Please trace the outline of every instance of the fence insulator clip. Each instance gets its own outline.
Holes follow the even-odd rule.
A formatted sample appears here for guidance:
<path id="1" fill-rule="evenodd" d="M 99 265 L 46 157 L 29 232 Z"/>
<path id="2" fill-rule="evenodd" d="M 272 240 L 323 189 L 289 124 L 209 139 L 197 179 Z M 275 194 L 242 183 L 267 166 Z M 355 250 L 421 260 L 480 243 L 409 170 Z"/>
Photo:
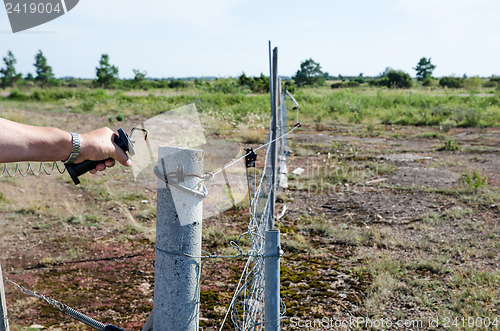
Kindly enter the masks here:
<path id="1" fill-rule="evenodd" d="M 255 167 L 256 165 L 257 154 L 254 152 L 253 148 L 245 148 L 246 155 L 245 158 L 245 162 L 246 168 L 248 168 Z"/>
<path id="2" fill-rule="evenodd" d="M 181 183 L 184 182 L 185 178 L 183 168 L 182 166 L 178 166 L 177 171 L 177 183 Z"/>

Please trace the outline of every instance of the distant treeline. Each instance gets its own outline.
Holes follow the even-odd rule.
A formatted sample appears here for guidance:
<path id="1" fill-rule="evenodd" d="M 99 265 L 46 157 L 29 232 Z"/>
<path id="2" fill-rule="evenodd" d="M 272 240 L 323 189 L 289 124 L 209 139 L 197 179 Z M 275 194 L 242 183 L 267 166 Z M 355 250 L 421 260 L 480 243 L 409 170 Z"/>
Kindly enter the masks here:
<path id="1" fill-rule="evenodd" d="M 137 69 L 133 69 L 134 79 L 120 79 L 118 75 L 119 69 L 114 65 L 110 64 L 108 54 L 102 54 L 99 62 L 99 66 L 96 67 L 96 79 L 80 79 L 71 77 L 61 78 L 56 78 L 52 70 L 41 50 L 35 56 L 34 66 L 36 70 L 36 76 L 29 73 L 24 76 L 16 70 L 15 66 L 17 62 L 12 52 L 9 50 L 7 56 L 3 58 L 4 68 L 0 68 L 0 88 L 15 87 L 55 87 L 88 88 L 129 89 L 141 89 L 145 90 L 154 89 L 183 89 L 193 85 L 197 88 L 212 91 L 219 91 L 227 93 L 238 92 L 242 92 L 265 93 L 269 91 L 269 78 L 262 74 L 257 77 L 247 77 L 244 73 L 236 79 L 232 78 L 225 78 L 221 79 L 212 77 L 176 79 L 171 78 L 167 79 L 153 79 L 147 77 L 147 72 Z"/>
<path id="2" fill-rule="evenodd" d="M 52 68 L 40 49 L 35 56 L 34 64 L 36 75 L 29 73 L 24 76 L 16 71 L 15 65 L 17 62 L 12 52 L 8 51 L 7 56 L 3 58 L 4 67 L 0 69 L 0 88 L 13 87 L 56 87 L 124 89 L 184 89 L 190 86 L 210 91 L 229 93 L 241 92 L 250 93 L 269 93 L 269 78 L 263 74 L 256 77 L 249 77 L 242 73 L 238 78 L 216 78 L 212 77 L 175 79 L 175 78 L 159 79 L 147 78 L 147 72 L 137 69 L 133 69 L 134 79 L 119 79 L 119 68 L 109 63 L 109 55 L 103 53 L 96 68 L 96 79 L 60 78 L 55 78 Z M 282 77 L 285 87 L 292 92 L 298 87 L 317 86 L 324 86 L 329 82 L 331 88 L 354 88 L 362 86 L 369 86 L 393 88 L 410 88 L 415 85 L 433 87 L 477 89 L 483 87 L 500 89 L 500 77 L 481 78 L 477 77 L 447 77 L 436 78 L 432 77 L 432 73 L 436 66 L 431 63 L 431 59 L 423 57 L 414 68 L 416 72 L 416 79 L 412 78 L 408 73 L 388 67 L 378 76 L 366 77 L 361 73 L 357 76 L 333 76 L 321 70 L 320 64 L 311 59 L 306 60 L 301 63 L 300 68 L 293 77 Z"/>

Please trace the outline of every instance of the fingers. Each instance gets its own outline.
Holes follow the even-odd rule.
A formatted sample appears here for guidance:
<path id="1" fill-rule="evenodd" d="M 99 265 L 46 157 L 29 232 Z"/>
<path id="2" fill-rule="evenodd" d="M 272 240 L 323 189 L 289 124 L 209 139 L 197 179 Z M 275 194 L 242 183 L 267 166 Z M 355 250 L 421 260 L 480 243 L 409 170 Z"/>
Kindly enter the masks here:
<path id="1" fill-rule="evenodd" d="M 115 164 L 115 160 L 111 159 L 107 159 L 104 163 L 101 163 L 96 166 L 96 168 L 89 171 L 91 174 L 95 174 L 99 171 L 103 171 L 107 168 L 113 167 Z"/>
<path id="2" fill-rule="evenodd" d="M 114 150 L 111 156 L 111 158 L 112 158 L 117 161 L 124 166 L 128 166 L 127 167 L 131 165 L 131 161 L 126 153 L 119 147 L 113 142 L 114 148 Z M 112 167 L 114 164 L 114 160 L 112 165 L 108 165 L 106 166 Z"/>
<path id="3" fill-rule="evenodd" d="M 124 151 L 113 142 L 116 135 L 110 128 L 101 128 L 88 133 L 80 135 L 81 141 L 81 149 L 80 156 L 76 162 L 78 163 L 87 160 L 105 160 L 109 158 L 114 159 L 125 166 L 131 166 L 131 161 Z M 104 164 L 105 167 L 110 167 L 114 165 L 114 161 L 113 163 Z M 97 170 L 101 171 L 100 166 Z"/>
<path id="4" fill-rule="evenodd" d="M 128 156 L 119 146 L 113 142 L 116 135 L 110 128 L 101 128 L 81 135 L 81 149 L 80 156 L 77 160 L 77 163 L 87 160 L 106 160 L 97 165 L 96 168 L 91 170 L 90 173 L 95 174 L 99 171 L 104 171 L 106 168 L 113 167 L 117 161 L 124 166 L 130 166 L 132 163 Z"/>
<path id="5" fill-rule="evenodd" d="M 115 160 L 113 159 L 108 159 L 107 161 L 106 159 L 104 163 L 105 167 L 104 166 L 102 170 L 103 170 L 107 167 L 113 167 L 115 164 Z M 101 171 L 100 169 L 99 171 Z"/>

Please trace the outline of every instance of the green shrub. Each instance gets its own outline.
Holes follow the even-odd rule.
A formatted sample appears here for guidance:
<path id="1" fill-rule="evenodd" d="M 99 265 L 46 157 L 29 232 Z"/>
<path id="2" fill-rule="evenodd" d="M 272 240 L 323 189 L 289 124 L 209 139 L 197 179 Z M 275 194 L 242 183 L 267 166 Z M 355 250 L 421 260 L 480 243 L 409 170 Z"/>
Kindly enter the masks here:
<path id="1" fill-rule="evenodd" d="M 388 78 L 385 80 L 381 78 L 380 83 L 383 87 L 382 83 L 387 85 L 384 85 L 390 88 L 410 88 L 413 84 L 413 82 L 409 74 L 401 70 L 396 70 L 390 69 L 392 70 L 389 70 L 385 73 L 383 78 Z"/>
<path id="2" fill-rule="evenodd" d="M 380 87 L 384 86 L 387 87 L 389 84 L 388 78 L 386 77 L 379 77 L 381 78 L 369 80 L 368 83 L 371 86 L 376 86 L 374 87 L 382 86 Z"/>
<path id="3" fill-rule="evenodd" d="M 94 106 L 95 107 L 97 102 L 92 98 L 87 98 L 82 101 L 80 105 L 81 109 L 85 112 L 90 112 L 94 110 Z"/>
<path id="4" fill-rule="evenodd" d="M 461 148 L 460 146 L 455 140 L 451 139 L 447 139 L 445 142 L 444 146 L 441 147 L 436 150 L 441 151 L 457 151 L 461 150 Z"/>
<path id="5" fill-rule="evenodd" d="M 471 190 L 475 189 L 476 190 L 488 184 L 488 178 L 487 176 L 483 176 L 478 172 L 475 169 L 472 173 L 468 171 L 462 174 L 460 178 L 462 184 L 467 186 Z"/>
<path id="6" fill-rule="evenodd" d="M 293 80 L 286 80 L 284 84 L 285 88 L 291 93 L 295 93 L 297 87 L 294 82 Z"/>
<path id="7" fill-rule="evenodd" d="M 195 78 L 193 82 L 194 82 L 194 86 L 199 89 L 202 89 L 209 88 L 210 84 L 206 79 L 201 79 Z"/>
<path id="8" fill-rule="evenodd" d="M 247 77 L 244 73 L 238 77 L 238 83 L 241 87 L 250 89 L 253 93 L 269 93 L 270 84 L 269 77 L 267 77 L 262 74 L 258 77 Z M 285 87 L 292 93 L 291 89 L 295 90 L 295 84 L 289 80 L 285 82 Z"/>
<path id="9" fill-rule="evenodd" d="M 168 87 L 171 88 L 179 89 L 188 87 L 187 86 L 187 83 L 185 81 L 181 80 L 172 80 L 168 83 Z"/>
<path id="10" fill-rule="evenodd" d="M 355 87 L 359 87 L 361 84 L 357 81 L 349 81 L 345 83 L 345 86 L 349 88 Z"/>
<path id="11" fill-rule="evenodd" d="M 463 80 L 462 78 L 454 77 L 442 77 L 439 81 L 439 85 L 442 87 L 455 88 L 459 88 L 463 87 Z"/>
<path id="12" fill-rule="evenodd" d="M 440 127 L 442 131 L 447 132 L 452 128 L 456 126 L 457 124 L 456 122 L 450 119 L 447 119 L 442 122 L 441 121 Z"/>
<path id="13" fill-rule="evenodd" d="M 466 110 L 464 114 L 464 119 L 459 125 L 459 126 L 464 127 L 476 127 L 480 126 L 481 122 L 481 114 L 479 109 L 473 108 L 469 108 L 471 109 Z"/>
<path id="14" fill-rule="evenodd" d="M 356 82 L 360 84 L 361 84 L 365 83 L 365 78 L 361 75 L 357 77 L 354 80 L 354 82 Z"/>
<path id="15" fill-rule="evenodd" d="M 242 88 L 239 84 L 237 80 L 230 78 L 217 78 L 210 83 L 206 86 L 210 92 L 221 92 L 225 94 L 233 94 L 242 92 Z"/>
<path id="16" fill-rule="evenodd" d="M 15 90 L 12 90 L 8 98 L 14 100 L 20 101 L 24 101 L 29 99 L 29 96 L 21 92 L 17 89 L 13 89 Z"/>
<path id="17" fill-rule="evenodd" d="M 379 79 L 369 81 L 369 85 L 374 86 L 384 86 L 390 88 L 409 88 L 413 85 L 413 81 L 408 73 L 403 72 L 405 71 L 387 68 L 386 70 Z"/>
<path id="18" fill-rule="evenodd" d="M 360 85 L 360 83 L 356 81 L 349 81 L 347 82 L 340 82 L 332 83 L 331 86 L 332 89 L 343 88 L 352 88 L 359 87 Z"/>
<path id="19" fill-rule="evenodd" d="M 489 79 L 484 82 L 483 87 L 488 88 L 497 88 L 499 85 L 497 81 Z"/>
<path id="20" fill-rule="evenodd" d="M 464 79 L 463 83 L 463 87 L 468 90 L 477 90 L 483 86 L 483 80 L 479 77 L 470 77 L 472 78 L 468 78 Z"/>
<path id="21" fill-rule="evenodd" d="M 436 82 L 437 83 L 435 79 L 431 77 L 427 77 L 422 81 L 422 85 L 428 87 L 432 87 L 436 86 Z"/>

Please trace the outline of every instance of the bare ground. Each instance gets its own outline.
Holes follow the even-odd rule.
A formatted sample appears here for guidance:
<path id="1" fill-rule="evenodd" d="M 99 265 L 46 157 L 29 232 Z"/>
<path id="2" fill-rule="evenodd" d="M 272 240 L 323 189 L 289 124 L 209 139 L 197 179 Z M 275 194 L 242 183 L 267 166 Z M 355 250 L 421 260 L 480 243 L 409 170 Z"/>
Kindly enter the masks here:
<path id="1" fill-rule="evenodd" d="M 282 296 L 288 308 L 284 330 L 294 330 L 293 321 L 307 322 L 327 318 L 339 321 L 355 317 L 379 319 L 428 321 L 434 318 L 463 317 L 498 317 L 500 309 L 499 242 L 500 133 L 498 129 L 457 129 L 444 134 L 461 145 L 458 151 L 439 150 L 445 143 L 444 137 L 425 138 L 421 133 L 432 133 L 435 129 L 406 127 L 380 127 L 375 133 L 358 126 L 327 127 L 319 133 L 312 127 L 306 126 L 290 138 L 292 153 L 288 163 L 290 171 L 300 168 L 306 169 L 301 176 L 290 174 L 290 187 L 279 194 L 278 211 L 287 208 L 279 223 L 285 254 L 282 260 Z M 31 289 L 49 296 L 97 319 L 130 330 L 140 330 L 153 305 L 154 267 L 154 220 L 155 192 L 133 182 L 129 171 L 119 167 L 94 177 L 88 176 L 77 188 L 63 175 L 0 179 L 0 228 L 2 240 L 0 261 L 5 276 Z M 202 304 L 201 323 L 205 330 L 218 330 L 242 269 L 242 261 L 215 260 L 206 262 L 202 280 Z M 14 330 L 40 325 L 49 330 L 83 330 L 87 328 L 38 299 L 27 297 L 10 284 L 6 284 L 9 319 Z M 244 232 L 248 217 L 246 210 L 237 208 L 206 221 L 204 228 L 221 230 L 204 238 L 204 247 L 210 251 L 228 249 L 228 235 Z M 84 115 L 48 113 L 44 118 L 46 125 L 63 125 L 83 131 L 106 123 L 103 117 L 79 118 Z M 467 171 L 477 170 L 489 183 L 478 189 L 468 189 L 459 179 Z M 28 118 L 32 115 L 28 110 L 16 113 Z M 129 130 L 134 119 L 121 125 Z M 434 329 L 428 325 L 420 329 Z"/>

